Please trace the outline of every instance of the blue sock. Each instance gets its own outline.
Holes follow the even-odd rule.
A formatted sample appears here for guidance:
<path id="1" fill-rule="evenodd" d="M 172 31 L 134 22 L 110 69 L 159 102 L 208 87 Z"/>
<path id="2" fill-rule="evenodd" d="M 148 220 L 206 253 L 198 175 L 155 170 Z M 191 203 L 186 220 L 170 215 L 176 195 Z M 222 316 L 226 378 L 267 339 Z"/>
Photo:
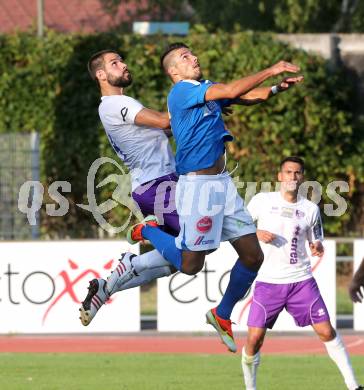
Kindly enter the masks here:
<path id="1" fill-rule="evenodd" d="M 243 265 L 239 259 L 238 259 L 235 264 L 231 271 L 229 283 L 220 303 L 217 307 L 216 313 L 220 317 L 224 319 L 230 319 L 231 314 L 234 307 L 237 302 L 242 299 L 250 287 L 257 276 L 257 272 L 252 271 L 247 268 Z"/>
<path id="2" fill-rule="evenodd" d="M 142 229 L 142 236 L 150 241 L 157 250 L 161 253 L 163 257 L 173 265 L 177 270 L 181 271 L 182 263 L 182 250 L 178 249 L 175 244 L 175 237 L 169 234 L 168 234 L 157 228 L 146 225 Z"/>

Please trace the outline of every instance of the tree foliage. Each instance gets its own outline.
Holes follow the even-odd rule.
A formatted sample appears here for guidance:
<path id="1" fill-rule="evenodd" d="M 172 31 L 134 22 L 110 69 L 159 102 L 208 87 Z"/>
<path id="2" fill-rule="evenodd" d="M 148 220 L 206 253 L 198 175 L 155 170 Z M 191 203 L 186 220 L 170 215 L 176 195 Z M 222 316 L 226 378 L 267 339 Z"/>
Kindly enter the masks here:
<path id="1" fill-rule="evenodd" d="M 364 21 L 362 17 L 364 12 L 364 2 L 355 0 L 328 0 L 324 2 L 320 2 L 313 0 L 281 0 L 276 3 L 273 12 L 274 14 L 275 28 L 283 32 L 295 33 L 314 32 L 360 32 L 364 31 Z"/>
<path id="2" fill-rule="evenodd" d="M 70 213 L 63 217 L 42 216 L 43 233 L 53 237 L 91 237 L 97 235 L 97 225 L 90 213 L 75 207 L 77 203 L 88 203 L 86 183 L 87 173 L 92 162 L 102 155 L 117 159 L 106 138 L 98 117 L 99 91 L 87 74 L 86 63 L 91 54 L 105 48 L 114 48 L 124 54 L 134 79 L 133 85 L 126 90 L 128 94 L 138 99 L 147 107 L 166 110 L 166 96 L 171 85 L 159 68 L 159 56 L 166 42 L 175 38 L 155 37 L 145 38 L 127 34 L 64 35 L 48 31 L 43 41 L 30 34 L 22 33 L 0 37 L 1 56 L 0 61 L 0 132 L 41 131 L 42 181 L 46 187 L 56 180 L 68 180 L 72 186 L 72 193 L 64 193 L 71 205 Z M 286 155 L 297 154 L 306 158 L 308 179 L 318 181 L 323 185 L 325 201 L 327 184 L 336 179 L 348 181 L 351 185 L 349 194 L 344 194 L 349 204 L 349 211 L 342 217 L 324 217 L 327 232 L 340 235 L 357 230 L 364 213 L 359 207 L 364 191 L 364 171 L 363 125 L 352 123 L 352 86 L 342 71 L 331 72 L 322 58 L 289 47 L 266 34 L 238 32 L 232 35 L 219 31 L 213 35 L 200 26 L 185 39 L 199 56 L 206 77 L 216 81 L 227 81 L 251 74 L 268 66 L 283 58 L 300 64 L 306 81 L 295 89 L 275 97 L 263 105 L 236 108 L 233 116 L 227 118 L 227 126 L 235 137 L 235 142 L 229 145 L 229 169 L 237 168 L 234 173 L 245 185 L 242 189 L 243 196 L 248 181 L 275 181 L 277 163 Z M 106 214 L 109 221 L 118 224 L 125 218 L 126 210 L 121 206 Z M 106 185 L 97 194 L 99 204 L 109 199 L 114 188 Z M 105 166 L 99 173 L 103 177 L 114 171 L 114 166 Z"/>
<path id="3" fill-rule="evenodd" d="M 230 32 L 237 24 L 243 29 L 289 33 L 339 32 L 364 32 L 364 2 L 357 0 L 328 0 L 324 2 L 313 0 L 247 0 L 243 1 L 233 0 L 217 0 L 212 3 L 207 0 L 189 0 L 196 11 L 196 20 L 211 27 L 211 29 L 221 28 Z"/>

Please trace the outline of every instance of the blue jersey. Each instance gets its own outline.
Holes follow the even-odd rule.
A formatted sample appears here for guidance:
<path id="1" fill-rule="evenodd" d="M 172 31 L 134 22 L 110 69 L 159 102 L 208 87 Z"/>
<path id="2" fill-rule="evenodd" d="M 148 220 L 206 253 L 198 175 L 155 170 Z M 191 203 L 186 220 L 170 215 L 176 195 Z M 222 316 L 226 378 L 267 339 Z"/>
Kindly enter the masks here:
<path id="1" fill-rule="evenodd" d="M 179 175 L 213 166 L 225 149 L 224 142 L 233 140 L 233 138 L 226 129 L 222 117 L 222 108 L 231 102 L 227 100 L 205 101 L 205 94 L 207 90 L 213 83 L 207 80 L 198 81 L 192 80 L 182 80 L 174 85 L 168 96 L 168 108 L 171 119 L 171 126 L 177 147 L 175 159 L 176 159 L 176 169 Z"/>

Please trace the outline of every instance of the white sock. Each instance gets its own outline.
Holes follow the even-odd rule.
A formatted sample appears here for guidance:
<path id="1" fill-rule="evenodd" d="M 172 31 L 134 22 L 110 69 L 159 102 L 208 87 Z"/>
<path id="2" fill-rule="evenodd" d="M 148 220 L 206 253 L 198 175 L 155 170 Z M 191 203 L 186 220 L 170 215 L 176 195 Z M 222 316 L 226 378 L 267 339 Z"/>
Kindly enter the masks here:
<path id="1" fill-rule="evenodd" d="M 256 380 L 257 370 L 260 363 L 260 353 L 254 354 L 256 355 L 250 356 L 246 355 L 245 351 L 245 347 L 243 347 L 242 352 L 242 367 L 244 378 L 246 389 L 247 390 L 256 390 Z"/>
<path id="2" fill-rule="evenodd" d="M 150 269 L 162 267 L 171 265 L 168 261 L 164 259 L 162 255 L 156 250 L 151 251 L 143 254 L 132 258 L 132 264 L 134 269 L 137 274 L 139 274 L 146 269 Z"/>
<path id="3" fill-rule="evenodd" d="M 329 357 L 334 361 L 341 373 L 344 379 L 346 385 L 349 390 L 356 390 L 359 386 L 355 378 L 353 370 L 351 364 L 349 356 L 343 343 L 338 333 L 335 338 L 332 340 L 324 343 L 327 350 Z"/>
<path id="4" fill-rule="evenodd" d="M 117 292 L 136 287 L 141 286 L 150 282 L 155 279 L 170 275 L 171 271 L 170 266 L 164 266 L 160 267 L 151 269 L 146 269 L 136 276 L 135 276 L 130 280 L 125 283 L 120 287 L 115 286 L 116 288 L 112 291 L 110 295 L 112 295 Z"/>

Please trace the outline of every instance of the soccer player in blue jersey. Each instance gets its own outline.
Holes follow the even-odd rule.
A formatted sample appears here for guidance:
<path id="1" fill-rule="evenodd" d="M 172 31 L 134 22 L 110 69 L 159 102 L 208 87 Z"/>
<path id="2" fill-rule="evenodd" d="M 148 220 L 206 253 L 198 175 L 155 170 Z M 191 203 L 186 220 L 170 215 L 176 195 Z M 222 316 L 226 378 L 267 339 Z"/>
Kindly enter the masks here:
<path id="1" fill-rule="evenodd" d="M 177 43 L 169 46 L 161 58 L 161 64 L 174 85 L 168 96 L 168 107 L 170 115 L 172 131 L 176 141 L 176 169 L 179 176 L 176 193 L 176 204 L 181 229 L 177 239 L 155 228 L 156 219 L 151 216 L 131 228 L 128 233 L 128 242 L 136 242 L 145 238 L 149 240 L 175 268 L 181 270 L 182 261 L 190 264 L 189 269 L 184 269 L 184 273 L 195 274 L 203 268 L 206 253 L 219 247 L 220 241 L 230 241 L 237 252 L 239 257 L 232 269 L 228 286 L 220 304 L 206 314 L 207 322 L 213 325 L 230 351 L 235 352 L 236 348 L 231 328 L 230 315 L 235 304 L 245 295 L 255 278 L 264 258 L 257 239 L 255 226 L 225 167 L 225 143 L 233 139 L 226 129 L 221 114 L 223 107 L 233 103 L 248 104 L 261 102 L 301 81 L 303 76 L 286 78 L 276 86 L 257 88 L 261 83 L 271 77 L 286 72 L 297 73 L 300 69 L 295 65 L 282 61 L 258 73 L 227 84 L 218 84 L 202 79 L 201 69 L 197 58 L 184 43 Z"/>

